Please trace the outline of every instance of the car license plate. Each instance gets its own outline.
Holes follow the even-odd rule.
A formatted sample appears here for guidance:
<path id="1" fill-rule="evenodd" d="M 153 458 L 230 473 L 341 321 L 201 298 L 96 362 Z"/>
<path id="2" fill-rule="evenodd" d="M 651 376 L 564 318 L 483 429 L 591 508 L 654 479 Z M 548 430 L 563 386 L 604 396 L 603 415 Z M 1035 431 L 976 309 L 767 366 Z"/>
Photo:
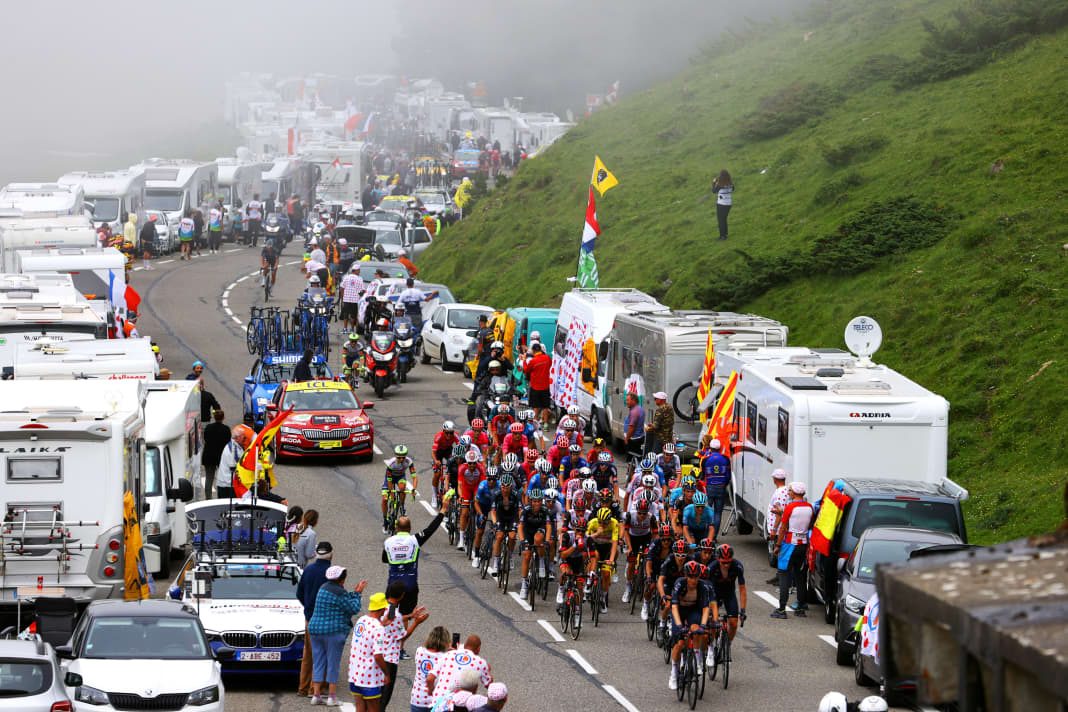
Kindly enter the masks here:
<path id="1" fill-rule="evenodd" d="M 320 449 L 329 449 L 338 448 L 342 446 L 342 441 L 321 441 L 318 445 Z"/>
<path id="2" fill-rule="evenodd" d="M 248 651 L 243 651 L 238 653 L 238 661 L 281 661 L 281 652 Z"/>

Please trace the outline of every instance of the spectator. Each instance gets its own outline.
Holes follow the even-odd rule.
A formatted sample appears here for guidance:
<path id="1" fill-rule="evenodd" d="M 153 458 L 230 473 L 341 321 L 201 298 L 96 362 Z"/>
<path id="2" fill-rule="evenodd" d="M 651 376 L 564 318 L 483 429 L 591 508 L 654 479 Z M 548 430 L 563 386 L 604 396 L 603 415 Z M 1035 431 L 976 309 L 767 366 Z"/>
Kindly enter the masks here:
<path id="1" fill-rule="evenodd" d="M 414 278 L 418 273 L 418 268 L 406 257 L 407 251 L 403 248 L 398 251 L 398 255 L 395 261 L 404 266 L 410 277 Z"/>
<path id="2" fill-rule="evenodd" d="M 221 405 L 211 392 L 207 391 L 204 385 L 204 379 L 200 378 L 201 398 L 201 422 L 207 422 L 211 421 L 213 411 L 221 409 Z"/>
<path id="3" fill-rule="evenodd" d="M 139 233 L 139 246 L 142 253 L 143 265 L 143 270 L 151 270 L 150 264 L 151 252 L 157 239 L 156 221 L 158 220 L 158 214 L 149 215 L 149 220 L 145 222 Z"/>
<path id="4" fill-rule="evenodd" d="M 299 536 L 298 529 L 303 519 L 304 510 L 298 505 L 292 505 L 287 512 L 285 530 L 287 544 L 291 547 L 294 547 Z"/>
<path id="5" fill-rule="evenodd" d="M 469 699 L 468 705 L 471 712 L 500 712 L 504 707 L 507 701 L 508 695 L 508 691 L 504 683 L 494 682 L 488 686 L 487 693 L 487 697 L 488 701 L 481 707 L 472 707 Z"/>
<path id="6" fill-rule="evenodd" d="M 313 614 L 319 589 L 326 580 L 326 572 L 330 568 L 333 552 L 330 542 L 319 542 L 316 548 L 316 559 L 303 569 L 297 586 L 296 597 L 303 607 L 305 621 L 304 648 L 298 685 L 298 695 L 310 697 L 313 693 L 312 683 L 313 671 L 313 654 L 308 625 Z"/>
<path id="7" fill-rule="evenodd" d="M 216 488 L 218 498 L 234 498 L 236 494 L 233 487 L 233 479 L 236 468 L 246 449 L 251 443 L 255 435 L 254 429 L 244 424 L 231 429 L 231 442 L 224 448 L 220 458 Z"/>
<path id="8" fill-rule="evenodd" d="M 213 413 L 214 421 L 205 427 L 203 431 L 203 440 L 202 463 L 205 475 L 204 486 L 204 498 L 212 499 L 216 476 L 222 452 L 231 439 L 231 432 L 229 427 L 224 424 L 225 415 L 223 410 L 219 409 Z"/>
<path id="9" fill-rule="evenodd" d="M 157 380 L 166 381 L 171 379 L 172 374 L 170 370 L 166 368 L 160 368 L 159 373 Z"/>
<path id="10" fill-rule="evenodd" d="M 655 406 L 652 423 L 644 427 L 652 434 L 652 442 L 648 451 L 655 454 L 661 451 L 663 444 L 670 442 L 674 444 L 674 414 L 672 408 L 667 402 L 667 394 L 663 392 L 657 392 L 653 394 Z"/>
<path id="11" fill-rule="evenodd" d="M 732 196 L 734 188 L 732 178 L 728 171 L 722 169 L 718 177 L 713 182 L 713 188 L 717 193 L 717 216 L 719 232 L 719 239 L 724 240 L 728 239 L 728 224 L 727 220 L 732 204 Z"/>
<path id="12" fill-rule="evenodd" d="M 368 608 L 368 613 L 359 619 L 353 629 L 348 674 L 350 689 L 355 699 L 356 712 L 380 712 L 380 701 L 382 688 L 389 680 L 387 673 L 387 664 L 383 653 L 385 646 L 385 630 L 381 621 L 389 605 L 384 593 L 376 593 L 371 597 Z"/>
<path id="13" fill-rule="evenodd" d="M 798 600 L 795 616 L 802 617 L 807 616 L 807 573 L 806 568 L 808 545 L 808 533 L 814 518 L 814 510 L 812 504 L 804 500 L 806 487 L 804 483 L 795 480 L 788 488 L 790 500 L 783 510 L 780 520 L 774 552 L 778 557 L 779 593 L 779 608 L 772 613 L 771 618 L 787 619 L 786 606 L 792 585 L 796 587 Z"/>
<path id="14" fill-rule="evenodd" d="M 351 617 L 359 613 L 362 605 L 362 593 L 368 582 L 362 580 L 350 593 L 344 590 L 347 573 L 345 569 L 337 565 L 327 568 L 325 578 L 316 595 L 313 613 L 307 624 L 312 647 L 313 679 L 314 686 L 311 704 L 316 705 L 338 706 L 336 691 L 340 660 L 344 644 L 352 625 Z M 327 690 L 329 696 L 327 700 L 322 699 Z"/>
<path id="15" fill-rule="evenodd" d="M 297 529 L 297 542 L 294 548 L 297 558 L 298 564 L 302 567 L 306 566 L 314 557 L 317 546 L 317 535 L 314 528 L 318 523 L 318 510 L 310 509 L 304 513 L 301 523 Z"/>
<path id="16" fill-rule="evenodd" d="M 433 669 L 440 658 L 451 646 L 450 632 L 442 626 L 437 626 L 431 632 L 422 646 L 418 648 L 415 657 L 415 670 L 410 699 L 411 712 L 430 712 L 434 699 L 427 689 L 426 682 L 427 674 Z"/>
<path id="17" fill-rule="evenodd" d="M 186 380 L 201 380 L 204 369 L 204 364 L 199 360 L 194 362 L 191 372 L 186 376 Z"/>
<path id="18" fill-rule="evenodd" d="M 350 268 L 350 272 L 342 278 L 340 285 L 342 292 L 342 302 L 340 314 L 345 330 L 355 330 L 358 320 L 358 310 L 359 300 L 365 289 L 365 284 L 360 276 L 358 263 L 354 263 Z"/>
<path id="19" fill-rule="evenodd" d="M 531 354 L 524 363 L 523 370 L 529 381 L 529 406 L 536 410 L 538 419 L 544 432 L 549 429 L 549 410 L 551 406 L 550 387 L 550 375 L 552 360 L 544 351 L 540 341 L 533 340 L 530 347 Z"/>
<path id="20" fill-rule="evenodd" d="M 787 472 L 778 467 L 772 474 L 775 489 L 769 502 L 766 517 L 768 538 L 773 541 L 777 536 L 778 522 L 783 510 L 789 502 L 789 495 L 786 483 Z M 777 585 L 779 581 L 777 573 L 765 582 L 770 585 Z"/>
<path id="21" fill-rule="evenodd" d="M 481 645 L 481 639 L 476 635 L 469 635 L 462 648 L 449 651 L 440 657 L 434 669 L 427 677 L 427 688 L 436 698 L 449 694 L 450 686 L 459 679 L 464 671 L 470 669 L 478 672 L 482 684 L 487 686 L 493 681 L 490 666 L 480 655 Z"/>
<path id="22" fill-rule="evenodd" d="M 403 581 L 397 580 L 389 584 L 386 591 L 387 600 L 390 605 L 387 613 L 383 620 L 386 631 L 385 651 L 383 655 L 387 663 L 388 682 L 383 686 L 380 708 L 381 712 L 385 711 L 391 698 L 396 680 L 397 666 L 402 656 L 402 644 L 429 615 L 424 607 L 419 607 L 410 615 L 401 614 L 397 608 L 406 594 L 406 588 Z"/>
<path id="23" fill-rule="evenodd" d="M 626 395 L 625 401 L 628 411 L 624 419 L 624 437 L 628 459 L 636 462 L 641 459 L 644 451 L 645 431 L 645 410 L 640 406 L 637 394 L 629 391 Z"/>
<path id="24" fill-rule="evenodd" d="M 470 712 L 477 709 L 484 708 L 488 702 L 488 698 L 480 694 L 472 694 L 467 700 L 466 705 L 466 709 Z"/>

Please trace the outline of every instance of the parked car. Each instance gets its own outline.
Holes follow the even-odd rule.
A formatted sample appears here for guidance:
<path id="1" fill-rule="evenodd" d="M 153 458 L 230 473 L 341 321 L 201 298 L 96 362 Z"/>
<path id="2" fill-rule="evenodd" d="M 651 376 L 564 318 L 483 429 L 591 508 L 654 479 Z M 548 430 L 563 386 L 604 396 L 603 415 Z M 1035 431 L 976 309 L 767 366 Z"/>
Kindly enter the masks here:
<path id="1" fill-rule="evenodd" d="M 222 646 L 213 653 L 195 609 L 174 601 L 153 600 L 127 601 L 107 599 L 90 602 L 75 628 L 69 644 L 56 649 L 58 656 L 68 660 L 64 682 L 78 710 L 173 710 L 205 712 L 221 712 L 224 708 L 224 687 L 222 682 L 220 661 L 234 659 L 234 649 Z"/>
<path id="2" fill-rule="evenodd" d="M 484 305 L 463 303 L 442 304 L 434 311 L 430 319 L 430 327 L 423 326 L 423 340 L 424 360 L 431 358 L 439 358 L 443 370 L 461 366 L 464 359 L 464 351 L 478 331 L 478 317 L 484 313 L 489 318 L 493 313 L 493 308 Z"/>
<path id="3" fill-rule="evenodd" d="M 40 640 L 0 640 L 0 710 L 16 710 L 20 712 L 69 712 L 73 709 L 71 700 L 63 684 L 63 675 L 52 646 Z"/>

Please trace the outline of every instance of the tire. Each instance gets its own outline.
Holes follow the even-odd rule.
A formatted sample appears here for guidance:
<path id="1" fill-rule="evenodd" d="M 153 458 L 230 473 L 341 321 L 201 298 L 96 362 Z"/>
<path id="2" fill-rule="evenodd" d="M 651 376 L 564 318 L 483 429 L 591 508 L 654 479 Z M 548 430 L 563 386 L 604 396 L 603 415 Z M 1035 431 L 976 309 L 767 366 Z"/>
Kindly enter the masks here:
<path id="1" fill-rule="evenodd" d="M 611 431 L 607 415 L 604 409 L 600 408 L 593 408 L 591 414 L 590 421 L 590 425 L 594 439 L 601 438 L 608 442 L 611 440 Z"/>
<path id="2" fill-rule="evenodd" d="M 381 400 L 384 396 L 384 392 L 386 387 L 386 383 L 385 378 L 377 376 L 373 377 L 374 381 L 373 387 L 376 395 Z"/>
<path id="3" fill-rule="evenodd" d="M 685 697 L 690 677 L 692 673 L 689 669 L 689 659 L 688 650 L 684 649 L 680 655 L 680 659 L 678 669 L 678 682 L 676 692 L 677 700 L 681 702 Z"/>
<path id="4" fill-rule="evenodd" d="M 839 634 L 838 626 L 836 623 L 835 630 L 835 637 L 837 644 L 835 659 L 837 665 L 842 666 L 847 666 L 853 663 L 853 654 L 852 649 L 847 647 L 845 642 Z"/>
<path id="5" fill-rule="evenodd" d="M 774 554 L 774 540 L 770 538 L 766 540 L 768 562 L 769 566 L 777 569 L 778 556 Z"/>
<path id="6" fill-rule="evenodd" d="M 252 355 L 257 352 L 257 342 L 255 324 L 257 322 L 250 321 L 246 329 L 246 344 L 249 354 Z"/>
<path id="7" fill-rule="evenodd" d="M 582 628 L 583 606 L 580 600 L 578 603 L 572 605 L 571 618 L 571 627 L 573 640 L 577 640 L 580 634 Z"/>
<path id="8" fill-rule="evenodd" d="M 439 356 L 442 370 L 445 371 L 452 369 L 452 364 L 448 360 L 445 347 L 446 346 L 442 345 L 440 351 Z"/>
<path id="9" fill-rule="evenodd" d="M 739 515 L 736 519 L 736 525 L 739 535 L 748 535 L 752 533 L 754 528 L 752 524 L 745 520 Z"/>
<path id="10" fill-rule="evenodd" d="M 823 607 L 824 619 L 826 624 L 834 624 L 836 617 L 836 602 L 825 594 L 824 596 L 825 600 Z"/>
<path id="11" fill-rule="evenodd" d="M 688 705 L 691 710 L 695 709 L 698 698 L 698 685 L 699 683 L 696 666 L 696 656 L 699 652 L 690 651 L 688 657 L 689 661 L 687 665 L 688 669 L 688 678 L 686 688 L 686 694 Z"/>
<path id="12" fill-rule="evenodd" d="M 402 366 L 400 370 L 399 379 L 400 383 L 407 383 L 407 368 Z"/>
<path id="13" fill-rule="evenodd" d="M 687 423 L 693 423 L 699 419 L 693 416 L 693 406 L 697 396 L 697 390 L 699 385 L 699 381 L 690 381 L 679 386 L 674 393 L 672 399 L 672 408 L 676 416 L 683 421 Z M 680 408 L 680 404 L 684 405 L 686 409 Z"/>
<path id="14" fill-rule="evenodd" d="M 864 673 L 862 658 L 859 649 L 854 651 L 853 656 L 854 678 L 856 685 L 864 687 L 870 687 L 876 684 L 874 680 Z"/>
<path id="15" fill-rule="evenodd" d="M 426 352 L 424 343 L 420 340 L 419 347 L 419 352 L 420 362 L 425 365 L 431 363 L 431 358 Z"/>

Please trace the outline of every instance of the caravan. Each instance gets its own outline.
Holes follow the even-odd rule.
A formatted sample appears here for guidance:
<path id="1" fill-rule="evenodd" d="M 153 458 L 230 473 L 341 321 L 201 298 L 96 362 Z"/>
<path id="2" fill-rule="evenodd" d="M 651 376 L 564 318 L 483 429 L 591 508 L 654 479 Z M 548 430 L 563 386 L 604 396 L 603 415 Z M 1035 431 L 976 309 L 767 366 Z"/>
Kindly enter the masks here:
<path id="1" fill-rule="evenodd" d="M 300 152 L 300 159 L 312 166 L 317 184 L 315 200 L 326 205 L 335 213 L 347 210 L 359 203 L 359 195 L 365 181 L 363 170 L 363 143 L 354 141 L 325 140 L 304 146 Z"/>
<path id="2" fill-rule="evenodd" d="M 63 185 L 55 183 L 10 183 L 0 190 L 0 212 L 27 218 L 85 217 L 84 191 L 80 185 Z"/>
<path id="3" fill-rule="evenodd" d="M 108 325 L 77 292 L 69 275 L 43 273 L 38 275 L 16 274 L 0 274 L 0 364 L 13 364 L 15 345 L 19 343 L 31 343 L 46 339 L 53 341 L 83 340 L 107 337 Z"/>
<path id="4" fill-rule="evenodd" d="M 13 364 L 3 364 L 3 378 L 11 377 L 17 380 L 68 380 L 81 379 L 154 381 L 158 375 L 159 366 L 149 338 L 142 338 L 52 342 L 47 340 L 15 344 Z"/>
<path id="5" fill-rule="evenodd" d="M 113 296 L 121 295 L 125 298 L 126 285 L 125 276 L 126 257 L 116 248 L 96 248 L 61 247 L 45 249 L 16 250 L 15 270 L 21 274 L 36 275 L 51 273 L 70 275 L 74 288 L 84 296 L 110 327 L 115 323 L 116 310 L 123 307 L 111 301 Z"/>
<path id="6" fill-rule="evenodd" d="M 234 224 L 235 207 L 239 204 L 245 205 L 256 195 L 264 196 L 261 178 L 262 164 L 242 161 L 236 158 L 219 158 L 215 160 L 218 167 L 218 195 L 224 206 L 223 235 L 231 240 L 235 239 Z"/>
<path id="7" fill-rule="evenodd" d="M 187 210 L 206 210 L 217 200 L 218 166 L 214 163 L 204 163 L 185 159 L 169 160 L 153 158 L 130 169 L 143 172 L 145 180 L 145 207 L 149 216 L 156 214 L 168 227 L 165 233 L 157 224 L 157 231 L 162 239 L 165 235 L 166 243 L 157 245 L 164 253 L 173 250 L 176 244 L 178 225 Z"/>
<path id="8" fill-rule="evenodd" d="M 80 187 L 83 191 L 85 203 L 91 207 L 93 226 L 108 225 L 114 235 L 122 235 L 125 223 L 131 213 L 136 215 L 138 225 L 142 225 L 147 217 L 144 211 L 145 178 L 143 174 L 135 171 L 126 170 L 109 172 L 100 171 L 88 172 L 74 172 L 63 175 L 57 180 L 60 185 Z"/>
<path id="9" fill-rule="evenodd" d="M 65 248 L 96 248 L 98 244 L 98 236 L 88 218 L 81 216 L 57 217 L 18 217 L 0 213 L 0 269 L 4 272 L 17 272 L 16 251 L 26 249 Z"/>

